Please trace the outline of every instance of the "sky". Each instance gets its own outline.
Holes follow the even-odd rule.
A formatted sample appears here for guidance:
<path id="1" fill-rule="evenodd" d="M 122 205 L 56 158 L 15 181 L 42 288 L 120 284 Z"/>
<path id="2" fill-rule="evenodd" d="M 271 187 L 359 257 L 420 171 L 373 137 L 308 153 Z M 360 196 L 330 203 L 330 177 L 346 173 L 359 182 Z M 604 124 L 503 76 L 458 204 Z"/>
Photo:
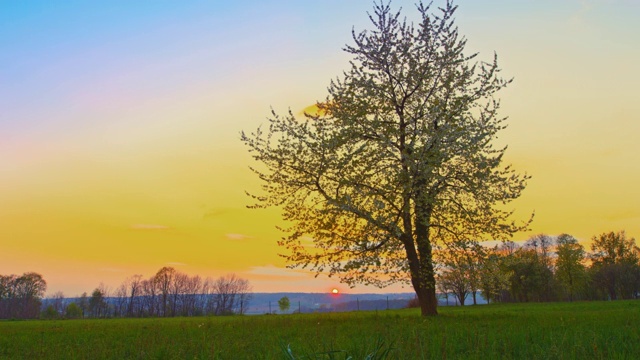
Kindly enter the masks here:
<path id="1" fill-rule="evenodd" d="M 348 289 L 336 279 L 316 278 L 304 271 L 286 269 L 278 247 L 280 215 L 277 209 L 251 210 L 245 192 L 258 190 L 259 182 L 248 168 L 253 162 L 239 138 L 241 131 L 251 131 L 265 123 L 270 110 L 299 112 L 325 97 L 328 83 L 348 68 L 349 56 L 340 49 L 351 42 L 351 31 L 370 28 L 366 13 L 372 9 L 372 1 L 165 1 L 0 1 L 0 274 L 42 273 L 51 292 L 62 291 L 67 297 L 90 291 L 102 282 L 113 289 L 129 276 L 139 273 L 148 278 L 165 265 L 183 272 L 214 278 L 231 272 L 248 279 L 257 292 L 325 292 L 334 287 L 353 292 L 412 291 L 406 287 Z M 571 234 L 587 245 L 592 235 L 625 229 L 629 236 L 640 237 L 640 89 L 640 21 L 640 1 L 632 0 L 460 0 L 456 22 L 468 41 L 468 52 L 479 52 L 479 59 L 490 60 L 496 51 L 505 77 L 514 77 L 514 83 L 500 94 L 503 115 L 509 116 L 508 128 L 501 133 L 497 143 L 509 145 L 505 161 L 533 177 L 521 198 L 511 204 L 517 219 L 536 213 L 530 232 L 517 234 L 514 240 L 523 240 L 535 234 Z M 410 18 L 416 14 L 412 1 L 392 1 Z"/>

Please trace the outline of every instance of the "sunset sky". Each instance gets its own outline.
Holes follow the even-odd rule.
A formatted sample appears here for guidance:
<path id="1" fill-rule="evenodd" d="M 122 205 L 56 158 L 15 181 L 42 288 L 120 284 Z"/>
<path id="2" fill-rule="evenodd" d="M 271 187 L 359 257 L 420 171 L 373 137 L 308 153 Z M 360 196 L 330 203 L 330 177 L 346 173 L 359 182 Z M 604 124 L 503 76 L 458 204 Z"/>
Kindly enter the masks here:
<path id="1" fill-rule="evenodd" d="M 328 83 L 348 67 L 349 56 L 340 49 L 350 41 L 351 29 L 369 28 L 366 12 L 372 9 L 372 1 L 315 1 L 143 1 L 0 1 L 0 275 L 37 271 L 48 281 L 48 292 L 63 291 L 67 297 L 90 291 L 102 282 L 114 289 L 131 274 L 150 276 L 165 265 L 187 273 L 215 277 L 232 272 L 249 280 L 257 292 L 291 291 L 328 292 L 334 287 L 354 292 L 411 291 L 397 287 L 383 290 L 361 287 L 349 290 L 334 279 L 314 278 L 304 272 L 285 269 L 277 247 L 279 210 L 249 210 L 245 190 L 258 190 L 258 181 L 248 169 L 251 159 L 239 138 L 240 130 L 251 131 L 265 123 L 270 111 L 298 113 L 317 100 L 324 100 Z M 476 1 L 458 1 L 457 25 L 468 40 L 468 52 L 479 51 L 481 59 L 490 60 L 496 50 L 505 77 L 514 77 L 514 83 L 500 95 L 509 126 L 498 141 L 509 146 L 506 161 L 533 176 L 522 198 L 512 204 L 521 219 L 536 211 L 531 233 L 520 234 L 513 240 L 523 240 L 536 233 L 570 233 L 586 244 L 593 235 L 625 229 L 630 237 L 640 236 L 640 0 L 498 0 Z M 410 18 L 416 14 L 412 1 L 396 1 Z"/>

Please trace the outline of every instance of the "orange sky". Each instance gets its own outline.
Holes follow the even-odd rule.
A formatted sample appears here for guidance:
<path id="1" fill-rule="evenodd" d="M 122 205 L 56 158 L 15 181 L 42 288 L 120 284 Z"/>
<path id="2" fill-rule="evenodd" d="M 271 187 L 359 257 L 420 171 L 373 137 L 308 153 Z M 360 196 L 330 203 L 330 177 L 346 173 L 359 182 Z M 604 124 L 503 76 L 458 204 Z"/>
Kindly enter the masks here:
<path id="1" fill-rule="evenodd" d="M 347 56 L 339 50 L 349 41 L 351 27 L 365 28 L 370 2 L 330 1 L 312 5 L 286 1 L 250 6 L 213 4 L 161 5 L 72 5 L 40 3 L 0 5 L 0 46 L 9 57 L 0 55 L 0 275 L 39 271 L 49 283 L 49 293 L 61 290 L 69 297 L 95 288 L 101 281 L 115 289 L 126 277 L 139 273 L 147 277 L 166 265 L 191 274 L 216 277 L 231 272 L 250 279 L 256 291 L 329 291 L 338 281 L 312 278 L 303 272 L 285 270 L 277 248 L 279 212 L 248 210 L 244 190 L 256 190 L 259 184 L 248 168 L 252 161 L 239 139 L 240 130 L 251 131 L 264 122 L 271 108 L 297 112 L 325 96 L 327 83 L 347 67 Z M 640 146 L 639 95 L 640 26 L 636 23 L 639 6 L 635 1 L 544 1 L 516 3 L 502 0 L 485 9 L 477 3 L 461 2 L 457 23 L 469 40 L 469 49 L 481 51 L 481 59 L 489 59 L 496 50 L 506 76 L 514 76 L 514 84 L 502 94 L 502 113 L 511 119 L 498 141 L 509 145 L 507 161 L 533 176 L 522 198 L 513 204 L 521 218 L 536 211 L 531 233 L 518 234 L 518 241 L 536 233 L 569 233 L 584 241 L 599 233 L 626 229 L 629 236 L 640 237 Z M 410 1 L 395 1 L 409 11 L 413 8 Z M 360 286 L 352 291 L 381 291 Z"/>

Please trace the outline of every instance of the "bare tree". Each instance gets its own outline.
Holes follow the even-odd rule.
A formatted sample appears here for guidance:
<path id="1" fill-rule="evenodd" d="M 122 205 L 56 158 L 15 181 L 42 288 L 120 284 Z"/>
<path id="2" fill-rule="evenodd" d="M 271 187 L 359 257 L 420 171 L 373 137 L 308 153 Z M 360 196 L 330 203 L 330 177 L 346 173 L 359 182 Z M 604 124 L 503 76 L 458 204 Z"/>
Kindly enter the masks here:
<path id="1" fill-rule="evenodd" d="M 78 307 L 80 308 L 81 312 L 81 317 L 84 318 L 89 315 L 90 311 L 89 301 L 88 298 L 88 294 L 84 291 L 79 298 L 78 303 Z"/>
<path id="2" fill-rule="evenodd" d="M 135 275 L 126 280 L 128 292 L 129 299 L 127 311 L 127 316 L 132 317 L 135 313 L 140 314 L 141 310 L 141 300 L 140 298 L 143 292 L 143 282 L 142 275 Z"/>
<path id="3" fill-rule="evenodd" d="M 444 268 L 438 276 L 437 280 L 441 285 L 441 287 L 449 292 L 453 293 L 460 305 L 464 307 L 467 296 L 470 292 L 469 283 L 465 273 L 461 268 Z"/>
<path id="4" fill-rule="evenodd" d="M 159 292 L 160 300 L 160 306 L 161 316 L 169 316 L 171 311 L 170 302 L 171 292 L 171 288 L 173 284 L 174 278 L 176 272 L 174 268 L 170 267 L 162 267 L 156 274 L 154 278 L 157 288 Z"/>
<path id="5" fill-rule="evenodd" d="M 114 307 L 114 316 L 121 317 L 127 315 L 126 312 L 129 306 L 128 289 L 127 282 L 123 283 L 115 290 L 114 295 L 113 303 Z"/>
<path id="6" fill-rule="evenodd" d="M 236 313 L 243 313 L 246 309 L 247 303 L 249 299 L 250 287 L 248 281 L 238 277 L 234 274 L 229 274 L 219 278 L 212 284 L 212 290 L 214 297 L 215 315 L 224 315 Z"/>
<path id="7" fill-rule="evenodd" d="M 238 294 L 238 306 L 239 304 L 238 312 L 240 315 L 244 314 L 252 297 L 252 288 L 248 280 L 244 279 L 238 279 L 236 290 Z"/>
<path id="8" fill-rule="evenodd" d="M 184 288 L 183 315 L 187 316 L 202 315 L 203 313 L 204 305 L 202 301 L 203 282 L 200 276 L 196 275 L 188 278 Z"/>
<path id="9" fill-rule="evenodd" d="M 142 286 L 144 299 L 143 302 L 146 315 L 151 316 L 160 316 L 160 306 L 158 300 L 159 299 L 158 292 L 158 283 L 156 280 L 155 276 L 148 279 L 142 281 Z"/>
<path id="10" fill-rule="evenodd" d="M 65 297 L 62 291 L 58 291 L 56 292 L 50 296 L 51 302 L 51 304 L 57 315 L 60 316 L 64 315 L 66 306 L 65 299 Z"/>

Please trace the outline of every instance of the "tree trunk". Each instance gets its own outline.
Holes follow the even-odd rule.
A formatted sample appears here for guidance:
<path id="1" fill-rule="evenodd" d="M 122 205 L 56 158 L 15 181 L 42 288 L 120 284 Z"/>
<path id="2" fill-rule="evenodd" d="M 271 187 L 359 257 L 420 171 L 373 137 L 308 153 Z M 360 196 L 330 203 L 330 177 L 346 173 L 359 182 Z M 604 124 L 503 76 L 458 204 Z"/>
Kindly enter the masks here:
<path id="1" fill-rule="evenodd" d="M 472 291 L 473 305 L 477 305 L 476 294 L 477 292 L 476 291 Z"/>
<path id="2" fill-rule="evenodd" d="M 416 213 L 415 228 L 416 240 L 419 257 L 419 282 L 424 293 L 424 301 L 420 299 L 421 302 L 422 316 L 433 316 L 437 315 L 437 303 L 435 273 L 433 264 L 431 240 L 429 234 L 429 223 L 431 216 L 431 208 L 422 203 L 422 192 L 418 190 L 416 198 L 415 213 Z"/>
<path id="3" fill-rule="evenodd" d="M 437 310 L 437 300 L 434 288 L 430 289 L 425 287 L 420 288 L 422 289 L 416 289 L 416 291 L 421 310 L 421 316 L 434 316 L 438 315 Z"/>
<path id="4" fill-rule="evenodd" d="M 435 287 L 435 279 L 433 276 L 433 268 L 431 267 L 431 278 L 430 280 L 423 275 L 430 273 L 424 269 L 414 246 L 413 240 L 410 235 L 404 234 L 403 241 L 410 269 L 411 283 L 416 293 L 421 310 L 421 316 L 433 316 L 437 315 L 437 301 Z"/>

